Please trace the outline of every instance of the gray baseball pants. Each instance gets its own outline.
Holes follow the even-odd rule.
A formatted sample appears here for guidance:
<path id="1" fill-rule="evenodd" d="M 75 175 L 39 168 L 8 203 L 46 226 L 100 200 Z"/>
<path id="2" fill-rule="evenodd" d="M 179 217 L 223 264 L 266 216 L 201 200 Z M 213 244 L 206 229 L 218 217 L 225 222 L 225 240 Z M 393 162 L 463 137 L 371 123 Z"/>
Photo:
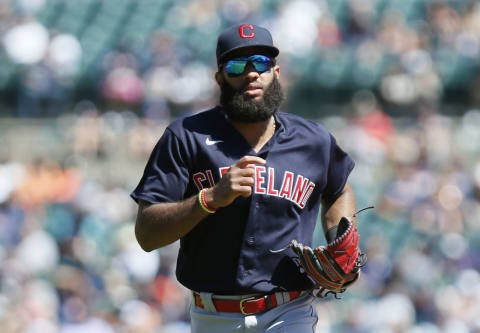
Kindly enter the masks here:
<path id="1" fill-rule="evenodd" d="M 205 309 L 199 308 L 192 303 L 190 311 L 191 319 L 191 333 L 198 333 L 258 333 L 314 333 L 318 318 L 314 304 L 314 297 L 307 293 L 293 300 L 264 312 L 252 315 L 245 315 L 238 313 L 215 312 L 211 299 L 211 294 L 202 294 L 202 302 L 206 305 Z"/>

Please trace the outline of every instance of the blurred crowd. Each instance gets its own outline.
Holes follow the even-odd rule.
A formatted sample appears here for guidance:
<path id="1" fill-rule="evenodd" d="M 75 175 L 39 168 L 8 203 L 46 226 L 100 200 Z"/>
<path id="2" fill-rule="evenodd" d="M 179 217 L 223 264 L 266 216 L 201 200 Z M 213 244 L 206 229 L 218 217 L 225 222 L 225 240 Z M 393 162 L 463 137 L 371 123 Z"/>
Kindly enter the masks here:
<path id="1" fill-rule="evenodd" d="M 183 1 L 163 0 L 87 0 L 75 1 L 53 0 L 9 0 L 0 2 L 0 89 L 3 93 L 3 111 L 18 116 L 55 116 L 71 110 L 71 104 L 85 98 L 92 99 L 104 109 L 130 109 L 142 116 L 153 118 L 167 118 L 196 110 L 216 100 L 214 51 L 218 32 L 237 21 L 253 21 L 269 28 L 281 53 L 282 78 L 287 86 L 293 86 L 288 109 L 313 119 L 328 112 L 335 113 L 339 106 L 346 104 L 356 90 L 365 89 L 373 90 L 388 113 L 415 114 L 418 105 L 461 105 L 460 113 L 466 107 L 477 107 L 480 103 L 478 88 L 480 84 L 480 4 L 473 0 L 254 0 L 242 1 L 220 0 Z"/>
<path id="2" fill-rule="evenodd" d="M 172 118 L 199 111 L 216 102 L 214 49 L 218 31 L 234 22 L 250 20 L 270 28 L 281 53 L 279 60 L 289 99 L 284 109 L 323 123 L 357 163 L 350 179 L 357 196 L 357 207 L 376 206 L 359 215 L 360 242 L 369 259 L 359 281 L 339 301 L 331 298 L 317 301 L 319 332 L 453 333 L 480 332 L 480 160 L 480 2 L 457 0 L 272 0 L 220 1 L 126 0 L 0 0 L 0 231 L 0 332 L 189 332 L 190 293 L 176 282 L 174 273 L 178 243 L 147 254 L 140 249 L 133 233 L 137 206 L 128 196 L 137 183 L 152 148 Z M 314 243 L 324 243 L 323 235 L 316 229 Z"/>

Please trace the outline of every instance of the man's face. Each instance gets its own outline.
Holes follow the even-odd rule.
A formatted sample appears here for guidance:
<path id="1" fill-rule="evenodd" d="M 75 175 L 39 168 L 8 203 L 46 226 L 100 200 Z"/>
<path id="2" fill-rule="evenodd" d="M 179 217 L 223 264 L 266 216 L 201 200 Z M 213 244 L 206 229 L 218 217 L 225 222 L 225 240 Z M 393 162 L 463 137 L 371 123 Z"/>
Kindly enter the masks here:
<path id="1" fill-rule="evenodd" d="M 244 72 L 238 76 L 234 77 L 229 77 L 223 65 L 220 72 L 216 73 L 216 79 L 221 88 L 220 103 L 231 120 L 241 122 L 250 123 L 268 120 L 277 110 L 280 106 L 284 98 L 282 89 L 279 80 L 279 66 L 275 65 L 268 70 L 262 73 L 258 72 L 250 61 L 246 66 Z M 245 56 L 251 55 L 247 53 Z"/>

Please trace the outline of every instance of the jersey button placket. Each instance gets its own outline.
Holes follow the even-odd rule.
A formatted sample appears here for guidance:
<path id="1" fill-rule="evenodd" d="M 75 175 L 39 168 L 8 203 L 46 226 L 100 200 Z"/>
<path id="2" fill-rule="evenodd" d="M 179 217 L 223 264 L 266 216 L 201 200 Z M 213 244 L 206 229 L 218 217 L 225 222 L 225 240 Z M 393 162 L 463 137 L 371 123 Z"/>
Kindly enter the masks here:
<path id="1" fill-rule="evenodd" d="M 255 245 L 255 236 L 254 234 L 250 234 L 247 239 L 247 243 L 250 247 L 254 247 Z M 254 205 L 254 214 L 259 214 L 260 206 L 260 202 L 259 204 L 260 198 L 256 198 Z M 253 230 L 250 231 L 253 232 Z"/>
<path id="2" fill-rule="evenodd" d="M 254 266 L 252 263 L 252 259 L 254 255 L 256 243 L 255 242 L 255 228 L 253 220 L 259 213 L 260 205 L 257 201 L 258 199 L 256 195 L 251 195 L 251 201 L 249 215 L 249 222 L 246 229 L 243 243 L 244 245 L 241 251 L 239 259 L 239 265 L 238 276 L 241 282 L 248 281 L 249 277 L 248 276 L 252 274 L 252 270 L 254 270 Z"/>

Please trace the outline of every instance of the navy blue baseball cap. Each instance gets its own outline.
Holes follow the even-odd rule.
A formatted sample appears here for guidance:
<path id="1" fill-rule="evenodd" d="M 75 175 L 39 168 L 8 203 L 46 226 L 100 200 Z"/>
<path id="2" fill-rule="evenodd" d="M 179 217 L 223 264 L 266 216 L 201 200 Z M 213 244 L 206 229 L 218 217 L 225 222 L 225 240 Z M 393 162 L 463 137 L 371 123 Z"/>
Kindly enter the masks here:
<path id="1" fill-rule="evenodd" d="M 263 49 L 266 55 L 274 58 L 279 54 L 279 50 L 273 44 L 272 36 L 268 30 L 259 26 L 251 24 L 239 24 L 231 27 L 223 31 L 218 38 L 216 51 L 217 63 L 219 65 L 229 58 L 228 57 L 236 51 L 241 49 L 253 47 Z"/>

